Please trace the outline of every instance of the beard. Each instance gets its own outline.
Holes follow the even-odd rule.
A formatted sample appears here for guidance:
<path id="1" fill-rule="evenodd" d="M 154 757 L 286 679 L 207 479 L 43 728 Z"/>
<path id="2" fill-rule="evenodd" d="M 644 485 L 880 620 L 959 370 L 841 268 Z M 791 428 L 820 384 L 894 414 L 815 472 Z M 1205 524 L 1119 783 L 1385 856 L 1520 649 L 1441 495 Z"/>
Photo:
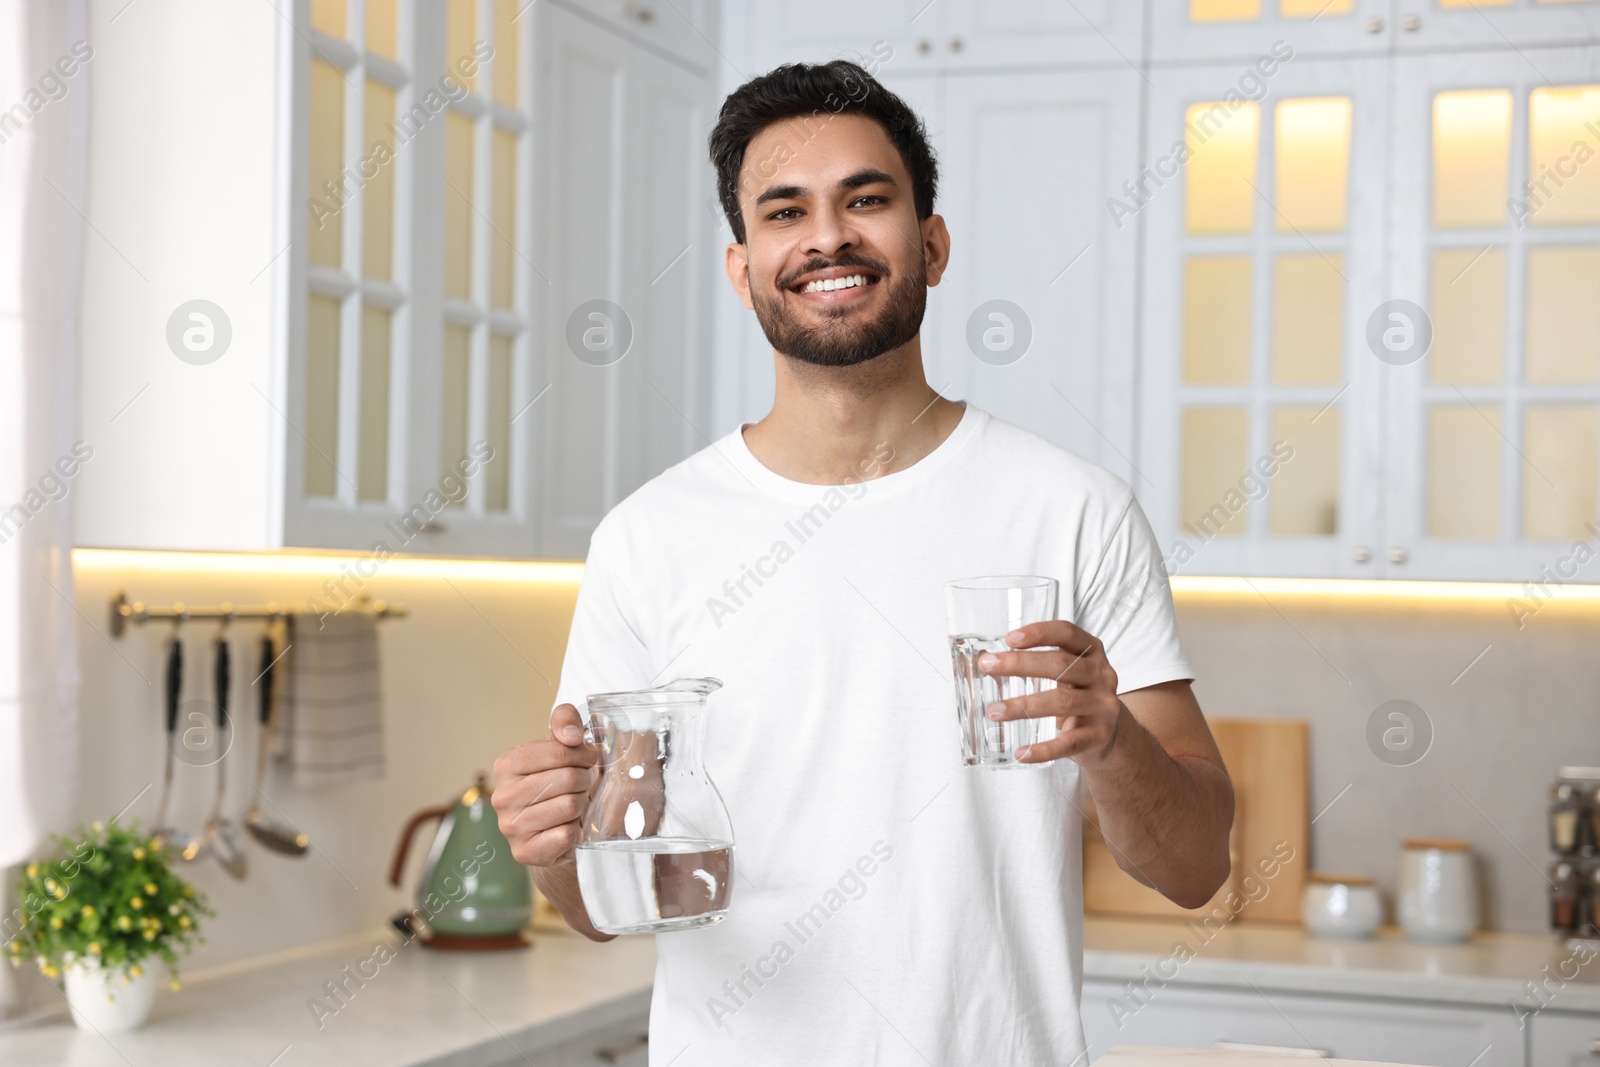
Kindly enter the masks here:
<path id="1" fill-rule="evenodd" d="M 865 268 L 879 274 L 877 285 L 888 287 L 884 295 L 884 307 L 872 318 L 863 322 L 854 321 L 860 314 L 854 309 L 836 309 L 825 306 L 821 309 L 828 322 L 815 328 L 802 325 L 783 295 L 787 287 L 778 287 L 778 294 L 770 297 L 752 288 L 751 297 L 757 319 L 775 351 L 814 366 L 845 367 L 860 364 L 903 346 L 917 336 L 926 310 L 926 257 L 920 258 L 914 270 L 898 280 L 881 263 L 846 253 L 829 262 L 812 261 L 794 276 L 832 266 Z"/>

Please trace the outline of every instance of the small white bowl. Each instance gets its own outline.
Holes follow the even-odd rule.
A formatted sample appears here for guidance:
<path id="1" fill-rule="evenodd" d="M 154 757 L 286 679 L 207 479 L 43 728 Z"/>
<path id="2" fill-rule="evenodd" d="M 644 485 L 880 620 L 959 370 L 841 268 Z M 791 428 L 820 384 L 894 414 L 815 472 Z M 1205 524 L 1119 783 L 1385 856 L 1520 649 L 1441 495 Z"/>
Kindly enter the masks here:
<path id="1" fill-rule="evenodd" d="M 1370 877 L 1335 875 L 1311 872 L 1304 887 L 1301 911 L 1302 921 L 1308 932 L 1317 937 L 1340 939 L 1366 939 L 1372 937 L 1381 923 L 1382 908 L 1377 889 Z"/>

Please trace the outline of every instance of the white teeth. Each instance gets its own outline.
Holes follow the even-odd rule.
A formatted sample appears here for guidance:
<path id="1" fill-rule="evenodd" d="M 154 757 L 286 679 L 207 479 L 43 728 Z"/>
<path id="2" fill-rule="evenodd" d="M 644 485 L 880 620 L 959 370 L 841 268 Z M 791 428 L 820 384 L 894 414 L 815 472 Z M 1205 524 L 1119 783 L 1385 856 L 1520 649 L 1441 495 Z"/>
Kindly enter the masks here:
<path id="1" fill-rule="evenodd" d="M 802 292 L 824 292 L 866 285 L 867 281 L 864 275 L 852 275 L 840 278 L 815 280 L 809 283 L 803 288 Z"/>

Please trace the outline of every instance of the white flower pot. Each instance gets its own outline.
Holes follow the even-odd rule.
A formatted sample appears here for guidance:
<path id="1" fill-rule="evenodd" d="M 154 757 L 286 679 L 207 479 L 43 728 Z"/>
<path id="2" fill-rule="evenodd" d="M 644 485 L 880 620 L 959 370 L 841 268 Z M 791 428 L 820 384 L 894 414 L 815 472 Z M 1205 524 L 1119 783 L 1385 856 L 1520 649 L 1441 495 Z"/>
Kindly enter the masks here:
<path id="1" fill-rule="evenodd" d="M 141 1027 L 150 1015 L 157 990 L 157 977 L 146 967 L 137 977 L 129 976 L 126 968 L 110 971 L 91 961 L 74 961 L 63 968 L 67 998 L 75 1024 L 80 1028 L 100 1033 L 126 1031 Z"/>

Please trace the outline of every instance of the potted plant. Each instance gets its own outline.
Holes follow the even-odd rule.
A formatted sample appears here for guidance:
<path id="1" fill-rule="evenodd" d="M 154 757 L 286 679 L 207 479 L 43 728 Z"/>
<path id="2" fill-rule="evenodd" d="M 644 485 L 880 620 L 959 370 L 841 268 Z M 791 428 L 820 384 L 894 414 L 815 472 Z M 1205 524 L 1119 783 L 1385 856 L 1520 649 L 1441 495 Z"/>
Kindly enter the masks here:
<path id="1" fill-rule="evenodd" d="M 214 915 L 201 894 L 174 873 L 159 841 L 140 832 L 136 824 L 126 828 L 97 822 L 67 838 L 51 835 L 58 852 L 51 860 L 27 864 L 17 881 L 17 910 L 6 920 L 6 953 L 14 965 L 31 958 L 48 978 L 64 977 L 67 999 L 77 1026 L 101 1032 L 135 1029 L 148 1018 L 157 989 L 151 966 L 157 958 L 166 965 L 171 987 L 177 989 L 177 958 L 205 940 L 199 936 L 199 919 Z"/>

